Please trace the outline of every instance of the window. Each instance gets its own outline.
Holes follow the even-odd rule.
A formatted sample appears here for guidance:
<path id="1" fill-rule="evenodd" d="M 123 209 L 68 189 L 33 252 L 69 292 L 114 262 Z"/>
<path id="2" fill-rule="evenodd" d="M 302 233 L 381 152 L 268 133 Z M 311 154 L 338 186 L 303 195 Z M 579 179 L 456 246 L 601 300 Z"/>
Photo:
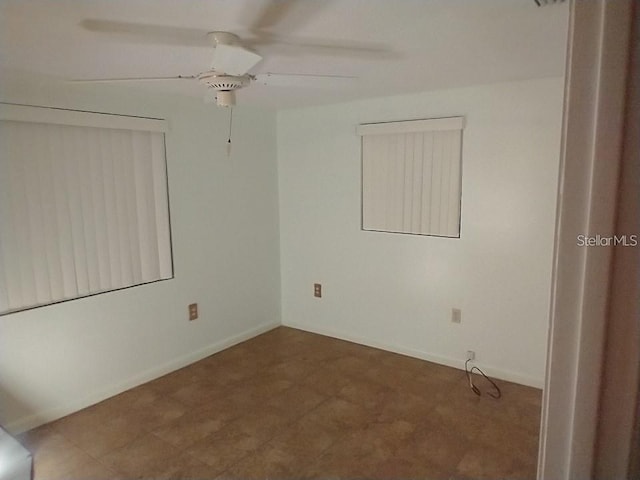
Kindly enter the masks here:
<path id="1" fill-rule="evenodd" d="M 0 104 L 0 315 L 34 307 L 169 278 L 173 276 L 172 268 L 164 136 L 166 122 L 161 120 L 45 108 Z"/>
<path id="2" fill-rule="evenodd" d="M 358 126 L 358 134 L 362 136 L 362 230 L 454 237 L 460 237 L 461 175 L 462 116 L 448 118 L 365 124 Z"/>

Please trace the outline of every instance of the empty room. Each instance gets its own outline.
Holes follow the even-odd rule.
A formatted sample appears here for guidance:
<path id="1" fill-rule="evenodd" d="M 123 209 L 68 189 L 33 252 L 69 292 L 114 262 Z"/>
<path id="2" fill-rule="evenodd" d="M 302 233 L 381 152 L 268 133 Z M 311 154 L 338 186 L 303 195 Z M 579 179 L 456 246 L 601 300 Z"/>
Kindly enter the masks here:
<path id="1" fill-rule="evenodd" d="M 637 363 L 624 361 L 636 353 L 637 277 L 637 140 L 629 133 L 637 124 L 638 79 L 629 73 L 638 55 L 631 18 L 640 11 L 631 1 L 455 0 L 0 0 L 0 479 L 260 479 L 275 478 L 494 479 L 629 478 L 640 470 L 632 446 L 637 439 Z"/>

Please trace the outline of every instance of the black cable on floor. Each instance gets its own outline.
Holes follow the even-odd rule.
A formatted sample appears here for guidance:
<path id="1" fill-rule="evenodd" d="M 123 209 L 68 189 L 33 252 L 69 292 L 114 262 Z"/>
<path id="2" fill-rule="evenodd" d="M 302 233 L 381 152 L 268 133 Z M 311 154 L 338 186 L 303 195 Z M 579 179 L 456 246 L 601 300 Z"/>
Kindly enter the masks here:
<path id="1" fill-rule="evenodd" d="M 483 394 L 480 390 L 473 382 L 472 374 L 476 371 L 495 388 L 495 393 L 490 391 L 486 393 L 493 398 L 497 399 L 501 398 L 501 391 L 497 384 L 490 378 L 478 367 L 474 366 L 470 369 L 468 369 L 468 364 L 472 359 L 467 359 L 465 363 L 465 370 L 469 384 L 470 388 L 476 395 L 480 396 Z"/>

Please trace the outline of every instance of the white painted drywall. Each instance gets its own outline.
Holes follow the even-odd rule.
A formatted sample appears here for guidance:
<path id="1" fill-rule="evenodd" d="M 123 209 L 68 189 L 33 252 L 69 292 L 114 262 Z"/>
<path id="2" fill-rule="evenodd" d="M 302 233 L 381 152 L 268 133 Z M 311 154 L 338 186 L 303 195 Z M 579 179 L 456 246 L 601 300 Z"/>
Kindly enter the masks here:
<path id="1" fill-rule="evenodd" d="M 553 78 L 498 84 L 368 100 L 330 106 L 279 111 L 278 116 L 278 166 L 280 201 L 282 302 L 282 323 L 394 350 L 460 367 L 468 349 L 475 350 L 478 364 L 497 377 L 541 387 L 544 378 L 562 109 L 563 79 Z M 356 136 L 356 126 L 361 123 L 449 116 L 465 115 L 466 125 L 463 136 L 463 173 L 461 239 L 453 239 L 361 231 L 360 137 Z M 462 308 L 462 324 L 453 324 L 450 320 L 452 307 Z M 313 298 L 314 282 L 323 284 L 323 299 Z"/>
<path id="2" fill-rule="evenodd" d="M 166 137 L 175 279 L 0 317 L 0 422 L 15 432 L 51 420 L 191 362 L 280 322 L 278 202 L 277 190 L 275 112 L 238 108 L 234 112 L 232 157 L 226 158 L 228 112 L 194 99 L 149 95 L 112 88 L 71 88 L 9 80 L 2 81 L 1 101 L 167 118 L 170 130 Z M 200 318 L 192 323 L 187 321 L 187 304 L 198 301 Z"/>

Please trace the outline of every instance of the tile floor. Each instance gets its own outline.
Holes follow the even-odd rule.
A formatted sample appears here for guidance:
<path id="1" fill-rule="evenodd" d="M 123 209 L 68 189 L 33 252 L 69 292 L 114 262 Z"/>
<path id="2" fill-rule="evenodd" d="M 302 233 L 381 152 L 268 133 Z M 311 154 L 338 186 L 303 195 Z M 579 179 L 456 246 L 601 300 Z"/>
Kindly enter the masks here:
<path id="1" fill-rule="evenodd" d="M 343 478 L 418 479 L 535 478 L 541 391 L 501 381 L 503 398 L 477 397 L 468 389 L 464 372 L 407 357 L 285 327 L 281 327 L 64 418 L 21 435 L 19 439 L 35 454 L 35 479 L 119 479 L 142 478 L 164 479 Z"/>

